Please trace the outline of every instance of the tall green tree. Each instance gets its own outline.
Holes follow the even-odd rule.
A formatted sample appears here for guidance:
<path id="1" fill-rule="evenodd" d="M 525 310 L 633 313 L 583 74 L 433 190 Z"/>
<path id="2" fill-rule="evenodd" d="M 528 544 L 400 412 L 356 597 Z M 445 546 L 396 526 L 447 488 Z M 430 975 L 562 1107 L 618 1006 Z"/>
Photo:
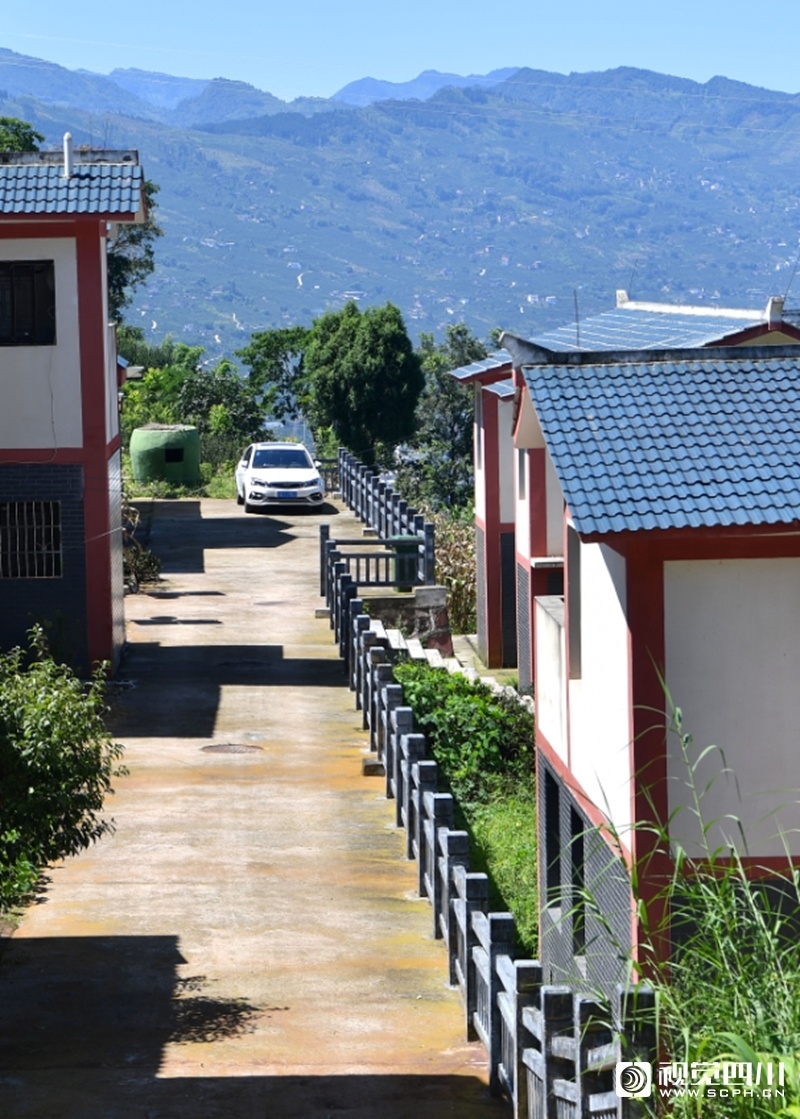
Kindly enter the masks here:
<path id="1" fill-rule="evenodd" d="M 310 387 L 305 368 L 304 353 L 310 330 L 302 325 L 253 333 L 249 345 L 235 353 L 250 369 L 248 380 L 254 394 L 262 400 L 266 413 L 280 420 L 286 418 L 296 418 L 305 414 L 310 407 Z"/>
<path id="2" fill-rule="evenodd" d="M 262 406 L 255 397 L 250 387 L 230 362 L 223 360 L 214 368 L 197 370 L 183 381 L 178 394 L 177 411 L 180 422 L 191 424 L 197 427 L 202 437 L 211 433 L 228 435 L 242 449 L 246 443 L 259 439 L 262 435 L 264 416 Z"/>
<path id="3" fill-rule="evenodd" d="M 437 343 L 433 334 L 422 333 L 418 351 L 425 376 L 425 385 L 417 407 L 417 428 L 412 444 L 412 453 L 398 472 L 397 487 L 407 500 L 416 505 L 424 505 L 435 510 L 465 508 L 472 503 L 474 478 L 473 449 L 474 396 L 472 386 L 462 386 L 449 375 L 449 371 L 487 357 L 487 348 L 463 323 L 447 325 L 444 342 Z"/>
<path id="4" fill-rule="evenodd" d="M 126 447 L 133 429 L 152 423 L 169 424 L 183 422 L 180 402 L 182 386 L 186 380 L 198 374 L 204 348 L 175 343 L 169 335 L 157 346 L 146 343 L 141 331 L 134 329 L 122 332 L 121 352 L 133 364 L 145 367 L 142 379 L 130 380 L 124 385 L 121 418 L 122 437 Z"/>
<path id="5" fill-rule="evenodd" d="M 44 135 L 35 130 L 29 123 L 13 117 L 0 117 L 0 151 L 7 152 L 35 152 L 39 150 L 39 146 L 45 139 Z"/>
<path id="6" fill-rule="evenodd" d="M 155 218 L 157 205 L 155 197 L 160 188 L 150 180 L 144 180 L 144 191 L 146 210 L 145 220 L 140 223 L 121 223 L 113 240 L 109 242 L 107 259 L 109 314 L 112 321 L 119 321 L 132 300 L 132 291 L 146 280 L 155 268 L 154 242 L 164 233 Z"/>
<path id="7" fill-rule="evenodd" d="M 332 427 L 339 441 L 369 466 L 376 462 L 379 447 L 384 455 L 413 435 L 416 419 L 416 407 L 424 382 L 420 359 L 414 351 L 399 310 L 390 303 L 361 312 L 353 301 L 339 311 L 327 313 L 314 323 L 305 352 L 305 364 L 310 383 L 312 419 L 318 427 Z"/>

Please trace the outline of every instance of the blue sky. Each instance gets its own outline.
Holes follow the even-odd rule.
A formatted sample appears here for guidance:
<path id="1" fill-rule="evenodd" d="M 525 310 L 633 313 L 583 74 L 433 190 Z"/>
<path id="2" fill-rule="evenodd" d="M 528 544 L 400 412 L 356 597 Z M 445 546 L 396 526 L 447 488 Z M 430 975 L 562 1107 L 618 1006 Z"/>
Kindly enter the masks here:
<path id="1" fill-rule="evenodd" d="M 795 59 L 800 23 L 800 0 L 774 0 L 764 7 L 749 0 L 673 0 L 640 4 L 595 0 L 373 0 L 224 0 L 193 0 L 193 4 L 164 0 L 140 0 L 130 5 L 109 4 L 107 0 L 42 0 L 31 9 L 23 4 L 6 4 L 0 27 L 0 46 L 67 66 L 107 73 L 115 67 L 135 67 L 191 77 L 241 79 L 287 100 L 300 95 L 328 96 L 350 81 L 369 76 L 404 82 L 425 69 L 478 74 L 506 66 L 525 66 L 561 72 L 603 70 L 622 64 L 704 81 L 716 74 L 789 93 L 800 92 L 800 72 Z"/>

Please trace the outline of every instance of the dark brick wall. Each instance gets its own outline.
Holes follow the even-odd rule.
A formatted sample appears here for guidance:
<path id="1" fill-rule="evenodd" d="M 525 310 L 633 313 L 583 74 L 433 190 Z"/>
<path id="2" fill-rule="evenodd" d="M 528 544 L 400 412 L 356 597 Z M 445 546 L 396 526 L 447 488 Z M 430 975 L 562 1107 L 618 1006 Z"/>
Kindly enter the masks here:
<path id="1" fill-rule="evenodd" d="M 517 568 L 517 597 L 518 681 L 520 690 L 525 693 L 530 692 L 533 686 L 531 653 L 530 574 L 526 568 L 518 563 Z"/>
<path id="2" fill-rule="evenodd" d="M 626 979 L 626 964 L 631 950 L 630 923 L 631 906 L 628 879 L 621 862 L 599 833 L 584 816 L 568 789 L 540 755 L 538 759 L 538 781 L 539 879 L 542 886 L 541 916 L 542 936 L 540 952 L 547 983 L 565 983 L 602 993 L 611 998 L 615 985 Z"/>
<path id="3" fill-rule="evenodd" d="M 25 643 L 27 630 L 35 623 L 41 623 L 47 631 L 55 655 L 82 670 L 87 666 L 85 538 L 83 468 L 78 465 L 54 465 L 2 463 L 0 467 L 0 501 L 60 501 L 62 535 L 63 576 L 55 579 L 0 579 L 0 648 L 5 649 Z"/>
<path id="4" fill-rule="evenodd" d="M 477 631 L 478 648 L 481 659 L 487 664 L 488 658 L 487 603 L 486 572 L 486 542 L 484 530 L 476 525 L 475 529 L 476 543 L 476 597 Z"/>
<path id="5" fill-rule="evenodd" d="M 502 624 L 501 647 L 503 667 L 515 667 L 517 663 L 517 629 L 516 606 L 515 553 L 515 534 L 510 532 L 500 534 L 501 562 L 501 612 Z"/>

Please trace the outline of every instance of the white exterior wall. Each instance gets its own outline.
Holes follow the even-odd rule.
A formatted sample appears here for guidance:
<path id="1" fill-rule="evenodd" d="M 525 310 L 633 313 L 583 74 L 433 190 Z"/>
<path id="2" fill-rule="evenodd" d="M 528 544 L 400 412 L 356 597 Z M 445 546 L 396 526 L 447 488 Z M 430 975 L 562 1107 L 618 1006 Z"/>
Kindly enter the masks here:
<path id="1" fill-rule="evenodd" d="M 516 452 L 513 445 L 512 428 L 514 408 L 513 400 L 500 400 L 497 409 L 499 468 L 500 506 L 500 523 L 505 524 L 513 523 L 515 516 L 514 481 L 514 459 Z"/>
<path id="2" fill-rule="evenodd" d="M 535 599 L 536 655 L 537 672 L 536 711 L 537 727 L 548 743 L 567 765 L 568 763 L 566 694 L 566 645 L 564 623 L 563 599 L 552 596 Z"/>
<path id="3" fill-rule="evenodd" d="M 610 817 L 616 827 L 624 832 L 631 819 L 630 787 L 629 658 L 629 645 L 626 612 L 626 564 L 624 558 L 605 545 L 582 543 L 580 547 L 582 678 L 568 681 L 570 766 L 575 777 L 594 804 Z"/>
<path id="4" fill-rule="evenodd" d="M 786 849 L 777 834 L 779 825 L 787 832 L 788 848 L 800 855 L 800 836 L 789 833 L 800 826 L 800 679 L 800 558 L 760 559 L 666 562 L 664 568 L 666 678 L 673 703 L 682 710 L 684 733 L 692 734 L 697 751 L 713 743 L 723 750 L 731 776 L 720 775 L 703 798 L 702 813 L 706 823 L 732 813 L 741 819 L 749 849 L 749 855 L 782 856 Z M 684 800 L 686 773 L 677 735 L 669 739 L 670 813 Z M 698 823 L 687 813 L 680 813 L 672 825 L 672 833 L 690 846 L 691 854 L 701 854 Z M 737 830 L 732 821 L 723 821 L 712 829 L 712 849 L 731 836 L 740 848 Z M 717 753 L 702 762 L 698 778 L 700 788 L 723 768 Z M 783 809 L 766 819 L 780 805 Z"/>
<path id="5" fill-rule="evenodd" d="M 119 433 L 119 415 L 117 365 L 116 336 L 116 330 L 113 325 L 109 325 L 106 330 L 105 360 L 106 378 L 105 392 L 106 396 L 106 442 L 108 443 Z"/>
<path id="6" fill-rule="evenodd" d="M 513 491 L 514 499 L 515 548 L 518 555 L 530 560 L 530 494 L 528 452 L 525 448 L 521 452 L 515 448 L 513 457 L 514 469 Z M 525 472 L 525 478 L 524 497 L 520 498 L 520 464 Z"/>
<path id="7" fill-rule="evenodd" d="M 82 446 L 82 428 L 77 265 L 75 240 L 64 238 L 31 238 L 27 239 L 0 240 L 0 261 L 54 260 L 55 278 L 56 344 L 39 346 L 5 346 L 0 349 L 0 382 L 2 394 L 0 413 L 0 444 L 4 449 L 25 448 L 61 448 Z"/>
<path id="8" fill-rule="evenodd" d="M 549 451 L 545 448 L 545 485 L 546 507 L 546 532 L 547 556 L 561 556 L 563 552 L 564 497 L 560 482 L 556 473 Z"/>
<path id="9" fill-rule="evenodd" d="M 475 516 L 485 524 L 486 516 L 485 448 L 484 413 L 481 384 L 476 383 L 474 390 L 475 395 L 474 422 L 474 440 L 473 455 L 475 482 Z"/>

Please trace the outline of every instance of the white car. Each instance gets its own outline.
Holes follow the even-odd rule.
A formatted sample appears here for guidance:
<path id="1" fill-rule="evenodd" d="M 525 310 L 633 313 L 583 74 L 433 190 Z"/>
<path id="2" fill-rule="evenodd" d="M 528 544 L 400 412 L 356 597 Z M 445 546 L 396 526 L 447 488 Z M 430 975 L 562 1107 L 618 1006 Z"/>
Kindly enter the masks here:
<path id="1" fill-rule="evenodd" d="M 237 503 L 244 506 L 245 512 L 250 513 L 269 505 L 294 505 L 321 506 L 324 498 L 324 484 L 318 469 L 306 448 L 302 444 L 269 442 L 252 444 L 244 452 L 236 470 Z"/>

